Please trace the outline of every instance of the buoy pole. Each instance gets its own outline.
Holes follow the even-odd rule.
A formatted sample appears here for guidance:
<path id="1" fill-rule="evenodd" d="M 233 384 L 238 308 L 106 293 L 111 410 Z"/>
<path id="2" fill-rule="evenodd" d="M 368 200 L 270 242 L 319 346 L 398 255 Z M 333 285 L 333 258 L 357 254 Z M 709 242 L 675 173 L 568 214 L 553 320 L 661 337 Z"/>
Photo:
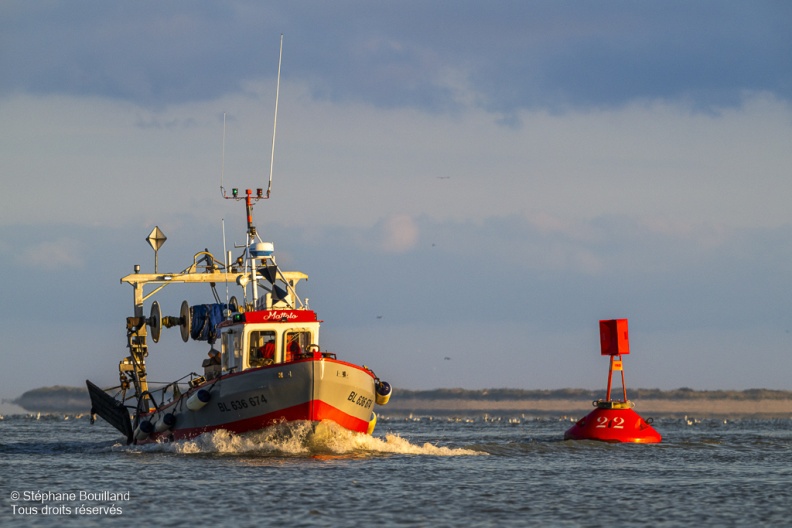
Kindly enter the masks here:
<path id="1" fill-rule="evenodd" d="M 607 387 L 606 394 L 606 400 L 609 401 L 611 400 L 612 378 L 613 369 L 615 356 L 610 356 L 609 367 Z"/>
<path id="2" fill-rule="evenodd" d="M 623 398 L 623 402 L 628 402 L 624 370 L 621 355 L 610 355 L 608 378 L 606 394 L 606 401 L 611 401 L 612 387 L 612 377 L 614 371 L 620 371 L 621 375 Z"/>

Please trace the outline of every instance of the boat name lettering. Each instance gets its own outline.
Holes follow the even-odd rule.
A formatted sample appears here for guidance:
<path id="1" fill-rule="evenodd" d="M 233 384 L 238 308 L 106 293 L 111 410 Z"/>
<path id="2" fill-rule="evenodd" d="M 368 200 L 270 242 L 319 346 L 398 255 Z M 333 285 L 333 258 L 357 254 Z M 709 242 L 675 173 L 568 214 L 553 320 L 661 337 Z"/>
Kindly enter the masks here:
<path id="1" fill-rule="evenodd" d="M 281 320 L 286 319 L 290 320 L 295 319 L 298 317 L 295 313 L 287 311 L 273 311 L 268 313 L 267 318 L 269 320 Z"/>
<path id="2" fill-rule="evenodd" d="M 255 395 L 248 398 L 226 401 L 228 402 L 218 402 L 217 404 L 220 411 L 225 412 L 237 411 L 248 408 L 266 404 L 268 400 L 262 395 Z"/>
<path id="3" fill-rule="evenodd" d="M 361 395 L 357 395 L 355 391 L 352 391 L 348 397 L 348 401 L 353 402 L 362 407 L 366 409 L 370 408 L 372 406 L 373 400 Z"/>

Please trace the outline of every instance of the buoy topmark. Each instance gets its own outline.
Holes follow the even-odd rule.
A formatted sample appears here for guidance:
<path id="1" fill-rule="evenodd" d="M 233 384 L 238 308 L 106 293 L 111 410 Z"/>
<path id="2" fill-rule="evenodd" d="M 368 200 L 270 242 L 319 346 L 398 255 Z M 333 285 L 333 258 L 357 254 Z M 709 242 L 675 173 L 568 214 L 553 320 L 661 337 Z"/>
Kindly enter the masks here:
<path id="1" fill-rule="evenodd" d="M 621 354 L 629 354 L 627 323 L 626 319 L 600 321 L 601 353 L 610 357 L 606 400 L 593 401 L 595 409 L 565 432 L 564 440 L 595 440 L 609 442 L 658 443 L 662 440 L 661 435 L 646 421 L 633 410 L 634 404 L 627 397 Z M 614 371 L 621 371 L 623 400 L 611 400 L 612 376 Z"/>

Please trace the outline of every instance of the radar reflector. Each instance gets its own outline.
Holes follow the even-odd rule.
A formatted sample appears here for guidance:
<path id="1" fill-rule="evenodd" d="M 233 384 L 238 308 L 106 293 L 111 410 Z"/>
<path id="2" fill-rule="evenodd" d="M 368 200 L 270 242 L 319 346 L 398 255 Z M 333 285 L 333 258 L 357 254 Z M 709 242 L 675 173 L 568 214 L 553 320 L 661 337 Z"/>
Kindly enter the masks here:
<path id="1" fill-rule="evenodd" d="M 157 225 L 152 231 L 146 239 L 154 251 L 155 257 L 155 263 L 154 268 L 156 274 L 158 271 L 158 252 L 159 248 L 163 245 L 167 238 Z"/>
<path id="2" fill-rule="evenodd" d="M 164 233 L 160 229 L 156 225 L 146 239 L 154 251 L 158 251 L 167 239 Z"/>

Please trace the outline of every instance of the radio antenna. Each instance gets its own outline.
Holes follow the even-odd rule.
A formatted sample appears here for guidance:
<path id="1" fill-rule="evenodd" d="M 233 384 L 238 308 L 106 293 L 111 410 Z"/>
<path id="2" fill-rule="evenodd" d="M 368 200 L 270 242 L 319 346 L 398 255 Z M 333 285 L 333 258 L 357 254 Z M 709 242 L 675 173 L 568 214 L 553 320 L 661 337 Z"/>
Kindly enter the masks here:
<path id="1" fill-rule="evenodd" d="M 270 169 L 267 189 L 265 195 L 262 188 L 257 188 L 254 197 L 251 190 L 246 191 L 247 198 L 239 197 L 239 188 L 232 188 L 232 196 L 227 196 L 224 187 L 224 166 L 225 148 L 226 126 L 226 115 L 224 112 L 223 141 L 223 166 L 221 170 L 221 195 L 226 199 L 240 200 L 244 199 L 247 201 L 248 213 L 248 224 L 251 228 L 251 211 L 253 203 L 261 199 L 268 199 L 271 193 L 274 161 L 275 144 L 279 95 L 282 59 L 283 39 L 283 33 L 280 36 L 280 44 L 277 79 L 275 105 L 275 112 L 273 128 Z"/>
<path id="2" fill-rule="evenodd" d="M 271 192 L 274 161 L 275 144 L 277 120 L 279 96 L 279 92 L 281 72 L 283 41 L 283 33 L 280 36 L 280 44 L 278 68 L 276 88 L 275 111 L 273 129 L 271 154 L 271 158 L 269 180 L 265 198 L 269 198 Z"/>
<path id="3" fill-rule="evenodd" d="M 223 128 L 222 151 L 221 176 L 221 183 L 220 188 L 222 197 L 225 197 L 224 180 L 224 165 L 225 151 L 226 129 L 226 114 L 224 111 L 223 116 Z"/>

